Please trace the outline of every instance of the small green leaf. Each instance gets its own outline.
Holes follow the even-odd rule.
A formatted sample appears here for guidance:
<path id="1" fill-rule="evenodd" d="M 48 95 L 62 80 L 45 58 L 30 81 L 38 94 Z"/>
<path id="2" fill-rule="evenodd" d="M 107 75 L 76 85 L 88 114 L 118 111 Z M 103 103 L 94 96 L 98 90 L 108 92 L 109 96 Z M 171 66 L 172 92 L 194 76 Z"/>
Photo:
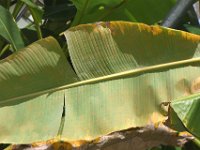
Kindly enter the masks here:
<path id="1" fill-rule="evenodd" d="M 20 31 L 15 22 L 9 11 L 1 6 L 0 7 L 0 35 L 4 38 L 10 43 L 11 43 L 12 46 L 15 51 L 17 51 L 19 49 L 24 47 L 24 43 L 20 34 Z"/>
<path id="2" fill-rule="evenodd" d="M 199 127 L 200 121 L 200 115 L 199 117 L 200 111 L 200 94 L 193 94 L 195 95 L 188 96 L 181 99 L 178 99 L 174 101 L 172 101 L 171 106 L 174 110 L 185 126 L 193 135 L 199 138 L 200 138 L 200 125 Z"/>

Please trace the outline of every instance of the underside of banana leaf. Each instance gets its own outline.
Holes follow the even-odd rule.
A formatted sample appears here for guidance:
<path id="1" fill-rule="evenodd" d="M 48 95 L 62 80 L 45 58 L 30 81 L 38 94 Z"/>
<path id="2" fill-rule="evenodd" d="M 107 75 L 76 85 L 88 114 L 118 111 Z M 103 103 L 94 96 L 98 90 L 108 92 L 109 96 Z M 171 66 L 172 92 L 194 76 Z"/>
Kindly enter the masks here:
<path id="1" fill-rule="evenodd" d="M 105 146 L 107 139 L 110 144 L 114 140 L 120 139 L 124 144 L 131 139 L 134 146 L 139 144 L 149 146 L 141 148 L 147 148 L 162 144 L 176 145 L 180 146 L 186 142 L 191 136 L 187 134 L 176 134 L 176 132 L 162 125 L 168 117 L 168 105 L 172 100 L 193 94 L 192 86 L 192 82 L 199 77 L 200 73 L 200 37 L 195 35 L 180 31 L 154 26 L 125 22 L 102 22 L 100 23 L 82 25 L 69 29 L 64 33 L 66 37 L 70 56 L 74 70 L 73 70 L 57 42 L 51 37 L 36 42 L 0 62 L 0 117 L 2 121 L 0 124 L 0 143 L 24 144 L 51 139 L 55 139 L 72 147 L 88 146 Z M 169 135 L 170 138 L 165 139 L 163 135 Z M 43 143 L 41 145 L 49 147 L 47 143 Z M 106 147 L 109 149 L 109 143 Z M 54 141 L 49 145 L 53 145 Z"/>

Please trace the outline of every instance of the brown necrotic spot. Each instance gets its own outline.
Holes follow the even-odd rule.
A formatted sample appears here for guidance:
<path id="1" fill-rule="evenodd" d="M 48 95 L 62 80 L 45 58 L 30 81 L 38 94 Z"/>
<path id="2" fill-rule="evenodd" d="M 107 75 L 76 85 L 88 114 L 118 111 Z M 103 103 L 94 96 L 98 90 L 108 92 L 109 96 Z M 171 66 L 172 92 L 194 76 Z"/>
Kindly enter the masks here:
<path id="1" fill-rule="evenodd" d="M 192 94 L 197 93 L 199 93 L 200 91 L 200 77 L 197 78 L 192 82 L 191 86 L 191 90 Z"/>

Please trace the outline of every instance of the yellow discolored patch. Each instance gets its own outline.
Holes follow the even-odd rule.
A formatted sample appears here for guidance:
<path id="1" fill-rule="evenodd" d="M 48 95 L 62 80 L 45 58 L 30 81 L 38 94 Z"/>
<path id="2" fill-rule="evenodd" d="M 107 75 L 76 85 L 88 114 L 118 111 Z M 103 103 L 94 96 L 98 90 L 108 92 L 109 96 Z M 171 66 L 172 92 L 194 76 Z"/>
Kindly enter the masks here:
<path id="1" fill-rule="evenodd" d="M 51 139 L 46 141 L 36 142 L 35 142 L 31 144 L 33 148 L 34 147 L 38 147 L 44 145 L 51 145 L 51 144 L 59 141 L 55 138 L 56 139 Z"/>
<path id="2" fill-rule="evenodd" d="M 182 95 L 185 96 L 191 95 L 190 85 L 190 81 L 186 80 L 188 79 L 183 78 L 179 80 L 176 85 L 176 89 L 184 94 Z"/>
<path id="3" fill-rule="evenodd" d="M 89 142 L 89 141 L 84 140 L 70 141 L 66 140 L 68 139 L 63 138 L 61 139 L 60 137 L 56 137 L 53 139 L 51 139 L 47 141 L 37 142 L 31 144 L 31 146 L 37 148 L 37 147 L 41 147 L 47 145 L 45 146 L 51 147 L 55 150 L 58 150 L 63 149 L 70 150 L 74 148 L 72 147 L 79 147 Z"/>
<path id="4" fill-rule="evenodd" d="M 188 137 L 192 137 L 192 134 L 188 133 L 190 132 L 185 131 L 184 132 L 180 132 L 179 131 L 178 136 L 183 136 L 181 137 L 187 136 Z"/>
<path id="5" fill-rule="evenodd" d="M 163 30 L 161 30 L 163 29 L 158 26 L 149 26 L 145 24 L 138 24 L 138 27 L 140 32 L 145 31 L 150 32 L 154 35 L 158 35 L 162 33 Z"/>
<path id="6" fill-rule="evenodd" d="M 72 146 L 73 147 L 79 147 L 91 141 L 84 140 L 70 141 L 67 139 L 65 138 L 61 138 L 63 139 L 57 142 L 63 141 L 66 142 Z"/>
<path id="7" fill-rule="evenodd" d="M 95 143 L 95 144 L 100 142 L 101 140 L 101 138 L 99 137 L 95 139 L 94 138 L 93 143 Z"/>
<path id="8" fill-rule="evenodd" d="M 158 26 L 152 26 L 151 30 L 153 34 L 153 35 L 157 35 L 161 34 L 163 30 Z"/>
<path id="9" fill-rule="evenodd" d="M 197 93 L 199 93 L 200 91 L 200 77 L 197 78 L 192 82 L 191 86 L 191 90 L 192 94 Z"/>
<path id="10" fill-rule="evenodd" d="M 74 147 L 70 144 L 66 142 L 62 141 L 54 143 L 50 146 L 55 150 L 72 150 L 73 148 Z"/>
<path id="11" fill-rule="evenodd" d="M 77 140 L 79 141 L 74 141 L 70 143 L 74 146 L 72 147 L 79 147 L 89 142 L 90 141 L 82 140 Z"/>
<path id="12" fill-rule="evenodd" d="M 183 38 L 194 42 L 200 42 L 200 36 L 189 33 L 182 31 L 181 30 L 181 34 Z"/>
<path id="13" fill-rule="evenodd" d="M 148 124 L 155 124 L 153 125 L 164 122 L 167 118 L 167 116 L 163 116 L 163 115 L 157 112 L 153 112 L 149 118 L 150 118 L 148 122 Z"/>
<path id="14" fill-rule="evenodd" d="M 145 24 L 138 24 L 138 27 L 140 32 L 145 31 L 151 32 L 151 27 Z"/>
<path id="15" fill-rule="evenodd" d="M 171 30 L 168 30 L 168 35 L 172 36 L 176 36 L 177 35 L 175 31 Z"/>

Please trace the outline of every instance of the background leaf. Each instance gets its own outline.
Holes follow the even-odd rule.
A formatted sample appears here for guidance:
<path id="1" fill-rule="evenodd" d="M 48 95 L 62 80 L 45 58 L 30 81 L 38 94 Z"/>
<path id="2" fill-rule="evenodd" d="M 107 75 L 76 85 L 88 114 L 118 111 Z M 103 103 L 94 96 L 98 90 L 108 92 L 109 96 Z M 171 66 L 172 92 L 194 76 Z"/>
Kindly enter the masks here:
<path id="1" fill-rule="evenodd" d="M 43 28 L 44 28 L 52 32 L 53 32 L 58 35 L 62 32 L 69 28 L 72 21 L 76 13 L 76 9 L 75 7 L 70 0 L 55 0 L 57 1 L 49 0 L 44 0 L 44 12 L 43 19 L 45 20 L 43 24 Z M 62 39 L 62 43 L 65 43 L 64 39 L 63 41 Z M 60 42 L 60 39 L 59 40 Z"/>
<path id="2" fill-rule="evenodd" d="M 24 43 L 20 34 L 20 32 L 18 28 L 9 11 L 1 6 L 0 7 L 0 35 L 4 38 L 10 43 L 11 43 L 14 50 L 17 51 L 19 49 L 24 47 Z"/>
<path id="3" fill-rule="evenodd" d="M 149 24 L 153 24 L 162 20 L 173 5 L 175 1 L 173 0 L 133 0 L 135 1 L 129 0 L 100 0 L 102 1 L 94 0 L 93 1 L 87 0 L 72 0 L 77 9 L 77 13 L 72 25 L 75 25 L 100 21 L 107 21 L 120 20 L 136 22 L 141 22 Z"/>
<path id="4" fill-rule="evenodd" d="M 74 15 L 75 17 L 76 11 L 75 6 L 70 3 L 62 3 L 64 4 L 60 4 L 51 6 L 45 6 L 44 9 L 44 13 L 43 18 L 45 19 L 49 19 L 53 21 L 59 21 L 68 20 L 73 18 Z"/>

